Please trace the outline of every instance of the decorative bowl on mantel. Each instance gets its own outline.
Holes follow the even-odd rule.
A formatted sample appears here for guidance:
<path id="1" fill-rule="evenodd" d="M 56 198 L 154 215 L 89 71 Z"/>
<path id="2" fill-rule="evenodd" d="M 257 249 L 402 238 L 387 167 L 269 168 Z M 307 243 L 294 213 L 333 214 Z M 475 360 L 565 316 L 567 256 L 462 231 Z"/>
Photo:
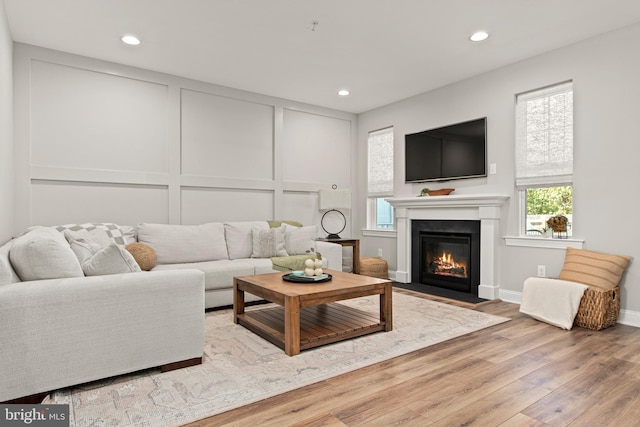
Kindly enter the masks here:
<path id="1" fill-rule="evenodd" d="M 434 190 L 431 190 L 426 188 L 424 189 L 423 189 L 420 195 L 420 196 L 424 196 L 428 195 L 431 196 L 435 196 L 448 195 L 454 191 L 456 190 L 452 188 L 446 188 Z"/>

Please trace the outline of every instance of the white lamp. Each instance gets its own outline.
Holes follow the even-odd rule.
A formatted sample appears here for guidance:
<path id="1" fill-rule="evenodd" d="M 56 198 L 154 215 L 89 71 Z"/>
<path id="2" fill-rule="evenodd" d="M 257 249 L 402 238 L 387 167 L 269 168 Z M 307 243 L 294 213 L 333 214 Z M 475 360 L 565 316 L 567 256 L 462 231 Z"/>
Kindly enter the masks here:
<path id="1" fill-rule="evenodd" d="M 351 205 L 351 191 L 343 189 L 338 190 L 336 185 L 334 184 L 330 190 L 319 189 L 319 210 L 326 211 L 323 215 L 321 221 L 321 225 L 324 231 L 328 233 L 327 239 L 340 239 L 339 233 L 343 231 L 346 227 L 346 217 L 337 209 L 350 209 Z M 324 224 L 325 218 L 330 212 L 335 212 L 342 216 L 342 227 L 339 229 L 328 231 Z"/>

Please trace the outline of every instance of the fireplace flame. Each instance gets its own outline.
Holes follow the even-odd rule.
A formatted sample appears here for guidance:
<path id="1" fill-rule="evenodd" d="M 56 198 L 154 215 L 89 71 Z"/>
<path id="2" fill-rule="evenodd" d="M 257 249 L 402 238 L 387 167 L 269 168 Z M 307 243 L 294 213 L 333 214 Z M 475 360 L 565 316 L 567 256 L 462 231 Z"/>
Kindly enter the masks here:
<path id="1" fill-rule="evenodd" d="M 432 274 L 436 274 L 453 276 L 458 277 L 467 277 L 467 268 L 466 263 L 459 262 L 455 260 L 453 254 L 443 251 L 442 256 L 435 258 L 431 264 L 430 270 L 432 271 Z"/>
<path id="2" fill-rule="evenodd" d="M 457 263 L 454 259 L 452 254 L 450 253 L 443 252 L 443 254 L 440 258 L 440 261 L 442 265 L 450 267 L 463 267 L 463 266 Z"/>

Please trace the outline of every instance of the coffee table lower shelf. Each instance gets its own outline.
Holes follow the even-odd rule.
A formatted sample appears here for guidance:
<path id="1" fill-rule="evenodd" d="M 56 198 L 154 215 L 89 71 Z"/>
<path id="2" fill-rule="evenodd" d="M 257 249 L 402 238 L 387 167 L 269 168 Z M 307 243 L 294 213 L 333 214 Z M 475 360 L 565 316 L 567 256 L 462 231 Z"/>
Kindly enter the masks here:
<path id="1" fill-rule="evenodd" d="M 315 347 L 385 330 L 385 322 L 381 322 L 376 315 L 337 303 L 319 305 L 300 308 L 300 351 Z M 284 317 L 284 308 L 278 305 L 277 307 L 258 309 L 239 314 L 237 319 L 239 324 L 284 350 L 285 346 Z"/>

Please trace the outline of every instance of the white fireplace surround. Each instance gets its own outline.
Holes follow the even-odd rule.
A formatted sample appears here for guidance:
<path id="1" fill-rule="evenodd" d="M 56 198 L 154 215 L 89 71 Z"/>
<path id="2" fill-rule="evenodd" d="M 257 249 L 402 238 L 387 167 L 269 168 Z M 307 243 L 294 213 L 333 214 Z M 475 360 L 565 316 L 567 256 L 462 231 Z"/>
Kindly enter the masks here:
<path id="1" fill-rule="evenodd" d="M 397 262 L 396 281 L 404 283 L 411 283 L 411 220 L 480 220 L 480 282 L 478 292 L 478 297 L 486 299 L 497 299 L 499 294 L 499 273 L 496 254 L 503 206 L 510 197 L 502 194 L 477 194 L 470 195 L 429 196 L 421 197 L 393 198 L 385 199 L 394 207 L 397 233 Z"/>

